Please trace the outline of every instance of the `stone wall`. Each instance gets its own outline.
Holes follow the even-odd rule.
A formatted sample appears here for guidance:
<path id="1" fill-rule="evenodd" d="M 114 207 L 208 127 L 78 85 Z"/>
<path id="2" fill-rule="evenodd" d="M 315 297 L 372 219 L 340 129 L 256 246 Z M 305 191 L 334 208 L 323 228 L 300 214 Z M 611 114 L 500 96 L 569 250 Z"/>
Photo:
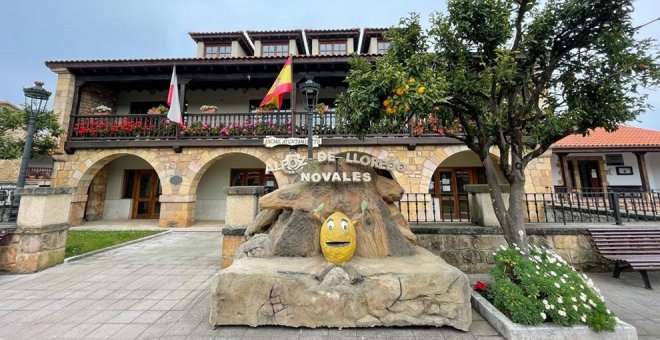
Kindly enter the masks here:
<path id="1" fill-rule="evenodd" d="M 96 112 L 95 108 L 100 105 L 103 105 L 112 108 L 111 114 L 116 114 L 117 104 L 118 97 L 116 91 L 99 84 L 93 84 L 84 86 L 81 93 L 79 114 L 95 114 Z"/>
<path id="2" fill-rule="evenodd" d="M 21 159 L 13 159 L 9 160 L 0 160 L 0 182 L 11 182 L 13 183 L 17 181 L 21 163 Z"/>
<path id="3" fill-rule="evenodd" d="M 500 228 L 493 228 L 468 226 L 462 227 L 413 227 L 412 229 L 418 237 L 419 245 L 429 250 L 451 264 L 468 273 L 486 273 L 493 267 L 492 253 L 499 247 L 506 244 Z M 591 271 L 598 271 L 610 269 L 609 261 L 599 255 L 586 228 L 576 227 L 527 227 L 530 243 L 552 249 L 570 263 L 580 270 Z"/>
<path id="4" fill-rule="evenodd" d="M 18 252 L 20 239 L 20 235 L 17 235 L 11 232 L 0 237 L 0 271 L 8 271 L 12 270 L 15 266 Z"/>
<path id="5" fill-rule="evenodd" d="M 86 209 L 86 214 L 85 219 L 89 221 L 102 220 L 104 213 L 104 203 L 106 195 L 106 188 L 108 177 L 108 167 L 106 166 L 101 169 L 91 182 Z"/>
<path id="6" fill-rule="evenodd" d="M 282 160 L 288 152 L 288 148 L 280 147 L 271 148 L 259 147 L 225 147 L 221 148 L 184 148 L 181 153 L 175 153 L 172 148 L 152 148 L 148 149 L 130 148 L 79 150 L 70 155 L 58 155 L 54 171 L 54 186 L 72 186 L 77 188 L 77 197 L 85 200 L 79 202 L 74 199 L 75 204 L 84 206 L 89 185 L 99 170 L 113 160 L 125 155 L 134 155 L 143 159 L 158 173 L 162 187 L 161 202 L 173 202 L 172 207 L 180 213 L 173 213 L 164 218 L 163 213 L 169 211 L 163 206 L 161 210 L 161 225 L 188 226 L 194 219 L 194 210 L 197 188 L 204 173 L 214 164 L 229 155 L 240 154 L 250 155 L 268 164 Z M 405 172 L 393 172 L 394 179 L 402 186 L 407 193 L 426 193 L 434 171 L 447 158 L 458 153 L 468 151 L 465 145 L 422 145 L 413 150 L 408 150 L 406 146 L 380 146 L 376 147 L 360 146 L 322 147 L 314 151 L 340 153 L 350 151 L 363 153 L 381 158 L 396 158 L 407 165 Z M 293 182 L 295 176 L 287 175 L 282 172 L 274 172 L 280 187 Z M 527 180 L 533 192 L 542 192 L 545 188 L 545 182 L 536 183 L 528 174 Z M 74 215 L 70 221 L 74 224 L 82 220 L 82 210 L 73 206 Z M 533 171 L 542 171 L 542 164 L 547 165 L 549 171 L 549 161 L 540 160 Z M 171 184 L 169 179 L 178 175 L 184 180 L 179 184 Z M 181 200 L 182 194 L 188 200 Z M 299 150 L 301 154 L 305 151 Z"/>

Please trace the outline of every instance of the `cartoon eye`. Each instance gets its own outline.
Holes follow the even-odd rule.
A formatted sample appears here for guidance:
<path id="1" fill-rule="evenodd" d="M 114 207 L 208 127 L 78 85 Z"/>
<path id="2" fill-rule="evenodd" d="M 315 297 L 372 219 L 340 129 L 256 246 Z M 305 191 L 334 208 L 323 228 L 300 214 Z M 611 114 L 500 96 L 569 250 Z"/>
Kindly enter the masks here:
<path id="1" fill-rule="evenodd" d="M 332 230 L 334 226 L 334 220 L 330 219 L 329 221 L 328 219 L 327 227 L 328 225 L 328 230 Z"/>
<path id="2" fill-rule="evenodd" d="M 342 220 L 341 222 L 341 226 L 344 231 L 348 230 L 348 221 L 346 220 Z"/>

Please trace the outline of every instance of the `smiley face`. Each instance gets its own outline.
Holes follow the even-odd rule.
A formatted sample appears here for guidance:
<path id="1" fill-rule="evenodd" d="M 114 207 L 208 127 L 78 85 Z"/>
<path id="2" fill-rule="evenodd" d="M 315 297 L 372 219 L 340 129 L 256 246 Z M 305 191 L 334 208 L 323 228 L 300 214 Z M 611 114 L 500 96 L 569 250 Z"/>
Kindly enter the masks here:
<path id="1" fill-rule="evenodd" d="M 335 212 L 324 221 L 321 228 L 320 235 L 320 244 L 322 252 L 327 261 L 337 265 L 342 264 L 350 260 L 354 253 L 356 246 L 356 232 L 352 222 L 346 215 L 340 212 Z"/>

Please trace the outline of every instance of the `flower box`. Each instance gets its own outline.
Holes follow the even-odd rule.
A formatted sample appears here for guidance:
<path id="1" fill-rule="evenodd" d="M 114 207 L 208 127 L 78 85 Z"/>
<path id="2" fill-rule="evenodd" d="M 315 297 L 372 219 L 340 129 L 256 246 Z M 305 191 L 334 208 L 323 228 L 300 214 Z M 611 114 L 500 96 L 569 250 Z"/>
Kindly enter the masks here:
<path id="1" fill-rule="evenodd" d="M 150 108 L 152 109 L 149 109 L 147 113 L 150 114 L 157 114 L 159 115 L 163 113 L 160 110 L 155 108 Z"/>
<path id="2" fill-rule="evenodd" d="M 201 113 L 218 113 L 218 109 L 217 108 L 213 109 L 215 108 L 211 108 L 209 109 L 201 110 Z"/>
<path id="3" fill-rule="evenodd" d="M 501 335 L 507 339 L 523 340 L 524 339 L 558 339 L 603 340 L 634 340 L 638 339 L 635 327 L 617 318 L 617 324 L 614 332 L 595 332 L 585 325 L 578 325 L 569 327 L 561 326 L 551 323 L 546 323 L 536 326 L 531 326 L 514 323 L 511 320 L 477 292 L 473 292 L 471 300 L 473 308 L 489 322 Z"/>

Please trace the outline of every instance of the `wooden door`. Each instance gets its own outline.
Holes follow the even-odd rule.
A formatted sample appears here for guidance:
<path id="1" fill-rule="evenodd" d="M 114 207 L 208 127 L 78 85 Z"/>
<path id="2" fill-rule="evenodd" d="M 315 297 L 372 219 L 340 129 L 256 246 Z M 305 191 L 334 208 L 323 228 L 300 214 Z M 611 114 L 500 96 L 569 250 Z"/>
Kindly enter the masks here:
<path id="1" fill-rule="evenodd" d="M 578 160 L 578 165 L 579 173 L 581 184 L 581 189 L 585 192 L 598 192 L 602 191 L 602 184 L 601 179 L 599 162 L 595 160 Z"/>
<path id="2" fill-rule="evenodd" d="M 136 170 L 134 175 L 133 186 L 133 192 L 132 197 L 133 201 L 132 208 L 132 219 L 156 219 L 159 217 L 160 207 L 160 203 L 158 199 L 161 193 L 161 188 L 158 176 L 154 170 Z"/>

